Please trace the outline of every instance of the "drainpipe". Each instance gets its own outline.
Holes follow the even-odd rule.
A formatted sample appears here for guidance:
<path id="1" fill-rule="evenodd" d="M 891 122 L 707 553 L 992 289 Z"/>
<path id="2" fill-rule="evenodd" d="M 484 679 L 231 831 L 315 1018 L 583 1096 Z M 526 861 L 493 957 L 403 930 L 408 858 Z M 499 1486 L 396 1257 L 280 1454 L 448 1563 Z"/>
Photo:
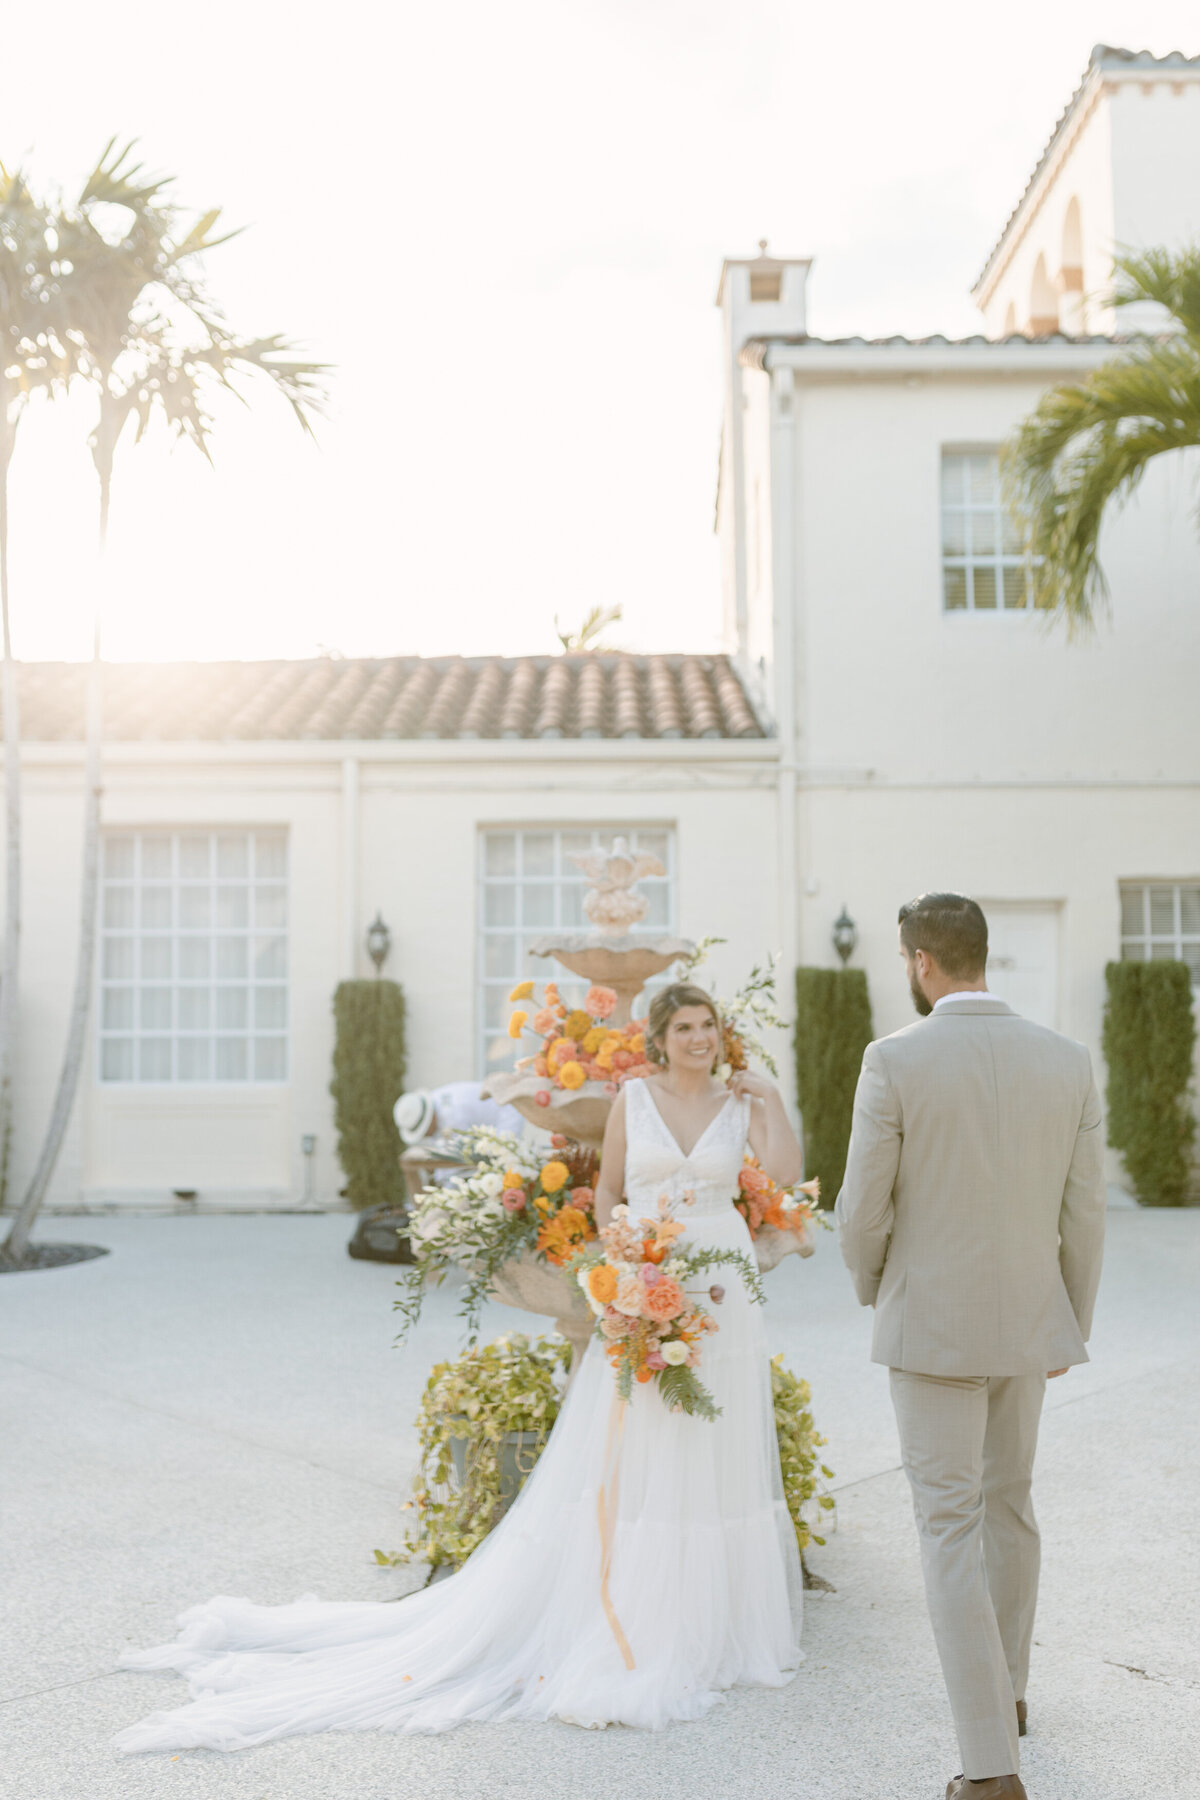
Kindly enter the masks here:
<path id="1" fill-rule="evenodd" d="M 359 778 L 360 768 L 358 757 L 344 757 L 341 766 L 341 916 L 342 924 L 341 979 L 352 980 L 357 975 L 358 949 Z"/>
<path id="2" fill-rule="evenodd" d="M 779 932 L 783 978 L 786 984 L 785 1011 L 790 1011 L 791 987 L 799 957 L 799 905 L 797 792 L 798 782 L 797 654 L 796 507 L 796 402 L 794 369 L 784 366 L 770 369 L 771 395 L 771 554 L 775 705 L 780 756 L 777 785 Z"/>

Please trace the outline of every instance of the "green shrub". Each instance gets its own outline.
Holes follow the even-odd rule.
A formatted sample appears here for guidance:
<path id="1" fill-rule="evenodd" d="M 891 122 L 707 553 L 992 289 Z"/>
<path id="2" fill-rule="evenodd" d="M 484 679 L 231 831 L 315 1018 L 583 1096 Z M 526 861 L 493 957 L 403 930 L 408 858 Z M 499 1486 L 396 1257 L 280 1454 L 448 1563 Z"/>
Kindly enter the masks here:
<path id="1" fill-rule="evenodd" d="M 816 1430 L 811 1410 L 811 1391 L 808 1383 L 794 1375 L 785 1365 L 780 1353 L 771 1362 L 773 1404 L 785 1497 L 802 1556 L 810 1541 L 823 1546 L 826 1541 L 813 1530 L 805 1509 L 814 1501 L 819 1512 L 834 1513 L 836 1502 L 823 1483 L 833 1478 L 833 1471 L 819 1461 L 818 1450 L 828 1441 Z"/>
<path id="2" fill-rule="evenodd" d="M 1177 1206 L 1185 1203 L 1190 1175 L 1190 1151 L 1197 1127 L 1188 1101 L 1196 1033 L 1189 968 L 1181 961 L 1113 962 L 1106 966 L 1107 999 L 1103 1032 L 1103 1051 L 1107 1066 L 1108 1142 L 1122 1152 L 1129 1181 L 1139 1201 L 1146 1205 Z"/>
<path id="3" fill-rule="evenodd" d="M 359 1210 L 382 1203 L 403 1204 L 405 1190 L 399 1164 L 401 1141 L 393 1117 L 394 1104 L 404 1089 L 406 1065 L 405 1044 L 405 1003 L 401 988 L 394 982 L 378 978 L 340 982 L 333 1000 L 336 1034 L 330 1091 L 334 1099 L 339 1160 L 346 1178 L 345 1195 Z"/>
<path id="4" fill-rule="evenodd" d="M 803 1118 L 806 1174 L 821 1178 L 823 1206 L 832 1207 L 842 1184 L 851 1128 L 854 1096 L 864 1051 L 874 1035 L 866 976 L 862 970 L 801 967 L 796 972 L 795 1054 L 798 1104 Z"/>

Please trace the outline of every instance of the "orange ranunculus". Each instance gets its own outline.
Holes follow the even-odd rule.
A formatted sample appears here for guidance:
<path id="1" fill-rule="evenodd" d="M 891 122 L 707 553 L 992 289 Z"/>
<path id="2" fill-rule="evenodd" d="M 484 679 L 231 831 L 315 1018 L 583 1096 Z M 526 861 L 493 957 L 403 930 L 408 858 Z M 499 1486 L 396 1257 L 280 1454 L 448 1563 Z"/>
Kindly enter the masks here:
<path id="1" fill-rule="evenodd" d="M 508 1035 L 513 1039 L 519 1038 L 528 1020 L 528 1014 L 523 1010 L 517 1010 L 511 1016 L 508 1028 Z"/>
<path id="2" fill-rule="evenodd" d="M 511 1003 L 530 998 L 534 991 L 534 982 L 530 979 L 517 984 L 507 997 Z"/>
<path id="3" fill-rule="evenodd" d="M 642 1364 L 636 1372 L 636 1380 L 643 1384 L 648 1382 L 652 1379 L 654 1371 L 650 1369 L 647 1365 Z"/>
<path id="4" fill-rule="evenodd" d="M 569 1061 L 564 1063 L 558 1073 L 557 1079 L 562 1087 L 568 1090 L 575 1090 L 582 1086 L 588 1078 L 583 1066 L 577 1061 Z"/>
<path id="5" fill-rule="evenodd" d="M 666 1257 L 669 1249 L 669 1243 L 659 1243 L 654 1239 L 647 1238 L 642 1240 L 642 1259 L 659 1265 Z"/>
<path id="6" fill-rule="evenodd" d="M 761 1169 L 748 1163 L 743 1165 L 738 1175 L 738 1186 L 744 1193 L 758 1195 L 766 1194 L 772 1185 L 769 1179 Z"/>
<path id="7" fill-rule="evenodd" d="M 594 1059 L 596 1066 L 607 1074 L 612 1070 L 613 1051 L 606 1042 L 596 1054 Z"/>
<path id="8" fill-rule="evenodd" d="M 542 1168 L 540 1178 L 542 1187 L 545 1193 L 553 1194 L 558 1192 L 569 1179 L 570 1171 L 567 1165 L 557 1160 L 552 1160 Z"/>
<path id="9" fill-rule="evenodd" d="M 648 1288 L 642 1305 L 645 1314 L 656 1321 L 665 1322 L 675 1317 L 686 1308 L 687 1302 L 682 1290 L 674 1280 L 665 1275 L 653 1286 Z"/>
<path id="10" fill-rule="evenodd" d="M 616 1271 L 609 1265 L 601 1263 L 592 1268 L 588 1276 L 588 1290 L 594 1300 L 601 1304 L 607 1304 L 616 1294 L 618 1282 Z"/>
<path id="11" fill-rule="evenodd" d="M 641 1056 L 645 1050 L 645 1033 L 639 1031 L 628 1039 L 627 1048 L 634 1054 Z"/>
<path id="12" fill-rule="evenodd" d="M 592 1028 L 592 1021 L 589 1014 L 579 1009 L 575 1009 L 568 1014 L 563 1027 L 564 1033 L 573 1040 L 578 1041 L 582 1040 Z"/>

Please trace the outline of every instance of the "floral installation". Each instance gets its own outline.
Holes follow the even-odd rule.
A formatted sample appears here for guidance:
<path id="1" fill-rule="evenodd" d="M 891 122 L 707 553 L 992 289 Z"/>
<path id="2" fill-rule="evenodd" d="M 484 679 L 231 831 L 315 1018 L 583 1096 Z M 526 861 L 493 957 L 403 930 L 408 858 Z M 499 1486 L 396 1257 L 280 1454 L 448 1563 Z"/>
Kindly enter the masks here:
<path id="1" fill-rule="evenodd" d="M 426 1287 L 440 1284 L 451 1266 L 463 1266 L 469 1274 L 460 1309 L 473 1342 L 489 1287 L 499 1267 L 513 1257 L 532 1253 L 563 1267 L 580 1248 L 595 1237 L 594 1184 L 598 1166 L 596 1153 L 555 1133 L 549 1157 L 510 1134 L 482 1125 L 454 1135 L 466 1168 L 445 1183 L 428 1186 L 419 1193 L 409 1208 L 409 1237 L 416 1260 L 396 1284 L 403 1290 L 395 1305 L 403 1317 L 401 1340 L 418 1320 Z"/>
<path id="2" fill-rule="evenodd" d="M 520 1006 L 511 1016 L 508 1031 L 514 1041 L 529 1033 L 542 1041 L 538 1052 L 517 1062 L 517 1069 L 530 1071 L 547 1085 L 534 1096 L 538 1104 L 550 1105 L 552 1087 L 575 1092 L 589 1081 L 598 1081 L 613 1097 L 625 1081 L 649 1073 L 644 1020 L 633 1020 L 620 1027 L 608 1024 L 618 1000 L 614 990 L 595 984 L 588 989 L 581 1008 L 569 1008 L 561 997 L 556 981 L 544 985 L 542 1002 L 532 1013 Z M 510 1002 L 534 1001 L 535 983 L 530 980 L 519 983 L 509 995 Z"/>
<path id="3" fill-rule="evenodd" d="M 748 1151 L 737 1179 L 739 1192 L 733 1204 L 746 1220 L 752 1239 L 756 1239 L 765 1224 L 779 1230 L 802 1234 L 815 1223 L 826 1229 L 832 1228 L 827 1218 L 817 1209 L 821 1182 L 817 1179 L 788 1188 L 780 1187 L 762 1168 L 757 1158 Z"/>
<path id="4" fill-rule="evenodd" d="M 704 1337 L 720 1328 L 701 1300 L 689 1294 L 684 1284 L 722 1266 L 736 1268 L 755 1302 L 765 1299 L 758 1272 L 743 1253 L 733 1250 L 687 1250 L 680 1242 L 687 1225 L 669 1216 L 667 1200 L 662 1199 L 656 1217 L 634 1220 L 626 1204 L 615 1207 L 610 1223 L 599 1231 L 597 1243 L 581 1248 L 570 1265 L 597 1320 L 597 1330 L 614 1371 L 620 1400 L 630 1401 L 635 1385 L 655 1384 L 667 1408 L 712 1420 L 721 1412 L 697 1374 Z M 705 1297 L 715 1306 L 722 1304 L 726 1290 L 714 1283 L 705 1288 Z"/>
<path id="5" fill-rule="evenodd" d="M 452 1362 L 438 1362 L 429 1374 L 416 1424 L 422 1454 L 411 1498 L 403 1508 L 416 1514 L 399 1552 L 374 1551 L 376 1564 L 389 1567 L 419 1559 L 434 1569 L 445 1562 L 459 1567 L 495 1525 L 506 1501 L 502 1494 L 507 1453 L 519 1481 L 528 1478 L 558 1415 L 571 1350 L 564 1340 L 511 1335 L 470 1349 Z"/>

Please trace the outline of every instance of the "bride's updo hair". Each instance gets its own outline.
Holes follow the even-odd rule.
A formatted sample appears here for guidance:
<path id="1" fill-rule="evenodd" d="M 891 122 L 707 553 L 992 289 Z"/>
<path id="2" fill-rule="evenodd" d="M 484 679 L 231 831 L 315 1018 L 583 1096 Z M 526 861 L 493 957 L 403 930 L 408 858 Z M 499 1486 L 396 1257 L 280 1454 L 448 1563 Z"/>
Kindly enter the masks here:
<path id="1" fill-rule="evenodd" d="M 684 1007 L 701 1006 L 708 1010 L 716 1026 L 719 1040 L 722 1033 L 722 1022 L 715 1002 L 708 992 L 696 984 L 684 982 L 676 982 L 659 991 L 651 1003 L 647 1021 L 645 1054 L 648 1062 L 665 1067 L 666 1058 L 663 1046 L 670 1023 L 675 1014 Z M 719 1045 L 713 1072 L 720 1066 L 722 1051 Z"/>

